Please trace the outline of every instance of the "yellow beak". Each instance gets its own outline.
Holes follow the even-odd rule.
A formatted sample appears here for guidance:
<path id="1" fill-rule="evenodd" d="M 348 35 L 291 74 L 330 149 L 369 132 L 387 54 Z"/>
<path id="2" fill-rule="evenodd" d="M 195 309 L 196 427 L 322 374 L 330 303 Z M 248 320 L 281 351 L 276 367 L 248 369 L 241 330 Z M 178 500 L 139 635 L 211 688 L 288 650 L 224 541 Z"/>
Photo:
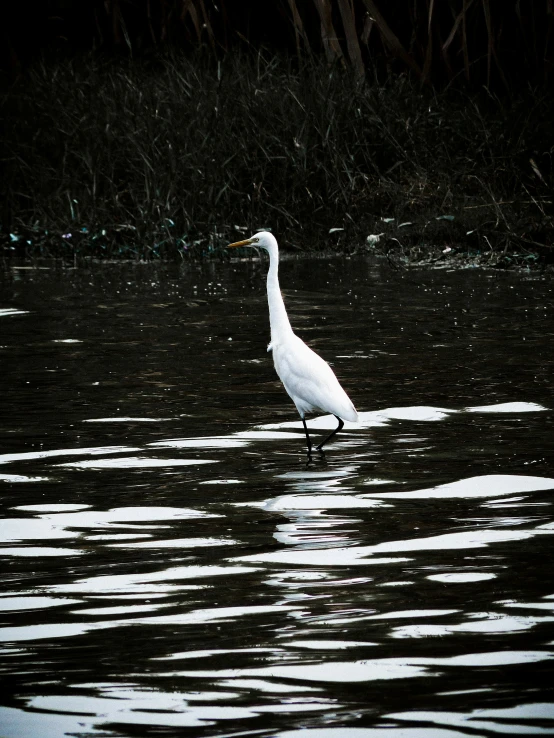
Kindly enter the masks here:
<path id="1" fill-rule="evenodd" d="M 247 240 L 243 240 L 229 244 L 226 248 L 232 248 L 252 245 L 252 239 L 245 239 Z"/>

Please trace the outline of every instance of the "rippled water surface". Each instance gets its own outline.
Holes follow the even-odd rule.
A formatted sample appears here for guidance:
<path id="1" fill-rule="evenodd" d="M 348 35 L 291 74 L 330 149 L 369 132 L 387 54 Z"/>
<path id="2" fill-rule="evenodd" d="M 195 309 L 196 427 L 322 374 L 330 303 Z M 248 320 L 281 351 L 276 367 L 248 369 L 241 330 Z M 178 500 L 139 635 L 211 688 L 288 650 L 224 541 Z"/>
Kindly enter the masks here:
<path id="1" fill-rule="evenodd" d="M 307 465 L 303 433 L 294 406 L 275 378 L 269 353 L 264 263 L 243 261 L 198 267 L 109 265 L 73 270 L 7 268 L 0 279 L 1 448 L 0 732 L 1 738 L 81 736 L 278 736 L 282 738 L 425 738 L 554 734 L 553 427 L 553 301 L 551 283 L 542 277 L 476 271 L 398 271 L 364 260 L 283 262 L 281 279 L 291 320 L 300 335 L 331 363 L 360 412 L 360 424 L 348 424 L 322 457 Z M 334 426 L 334 418 L 313 418 L 314 437 Z"/>

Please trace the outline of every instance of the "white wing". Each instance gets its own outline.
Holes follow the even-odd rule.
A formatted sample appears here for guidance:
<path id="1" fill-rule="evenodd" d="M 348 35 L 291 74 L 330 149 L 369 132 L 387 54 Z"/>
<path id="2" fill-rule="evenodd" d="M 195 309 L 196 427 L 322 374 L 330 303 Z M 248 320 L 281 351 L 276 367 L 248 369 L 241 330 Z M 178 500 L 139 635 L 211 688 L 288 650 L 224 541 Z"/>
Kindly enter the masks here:
<path id="1" fill-rule="evenodd" d="M 357 421 L 357 413 L 352 403 L 338 381 L 330 366 L 297 336 L 292 333 L 285 341 L 272 345 L 275 368 L 287 392 L 294 402 L 301 416 L 306 413 L 318 410 L 331 413 L 344 420 Z"/>

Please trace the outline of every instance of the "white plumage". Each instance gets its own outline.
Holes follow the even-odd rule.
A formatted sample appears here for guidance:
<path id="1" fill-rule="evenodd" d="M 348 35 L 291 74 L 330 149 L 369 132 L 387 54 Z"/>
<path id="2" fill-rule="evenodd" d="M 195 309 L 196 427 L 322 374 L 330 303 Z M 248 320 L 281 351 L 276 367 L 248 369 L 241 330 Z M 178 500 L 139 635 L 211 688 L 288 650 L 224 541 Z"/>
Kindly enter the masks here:
<path id="1" fill-rule="evenodd" d="M 354 422 L 358 420 L 357 411 L 338 381 L 331 367 L 293 332 L 284 304 L 278 281 L 278 244 L 273 235 L 268 232 L 262 231 L 248 239 L 233 243 L 229 247 L 249 246 L 266 250 L 269 255 L 270 263 L 267 278 L 267 291 L 271 331 L 271 341 L 268 348 L 273 354 L 275 369 L 285 388 L 295 405 L 303 422 L 308 446 L 308 455 L 311 456 L 312 445 L 305 419 L 306 414 L 318 411 L 332 413 L 337 419 L 339 423 L 338 427 L 316 447 L 319 451 L 343 426 L 345 420 Z"/>

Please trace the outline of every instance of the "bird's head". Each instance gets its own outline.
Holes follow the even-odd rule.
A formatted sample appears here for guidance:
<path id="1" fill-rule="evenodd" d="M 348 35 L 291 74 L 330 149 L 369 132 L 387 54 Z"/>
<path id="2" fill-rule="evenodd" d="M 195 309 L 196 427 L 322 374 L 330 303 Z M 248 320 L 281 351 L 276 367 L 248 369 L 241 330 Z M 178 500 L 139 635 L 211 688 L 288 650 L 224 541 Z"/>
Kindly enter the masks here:
<path id="1" fill-rule="evenodd" d="M 245 247 L 261 248 L 269 252 L 277 252 L 277 242 L 274 236 L 270 233 L 266 231 L 260 231 L 253 236 L 247 239 L 232 243 L 226 248 Z"/>

